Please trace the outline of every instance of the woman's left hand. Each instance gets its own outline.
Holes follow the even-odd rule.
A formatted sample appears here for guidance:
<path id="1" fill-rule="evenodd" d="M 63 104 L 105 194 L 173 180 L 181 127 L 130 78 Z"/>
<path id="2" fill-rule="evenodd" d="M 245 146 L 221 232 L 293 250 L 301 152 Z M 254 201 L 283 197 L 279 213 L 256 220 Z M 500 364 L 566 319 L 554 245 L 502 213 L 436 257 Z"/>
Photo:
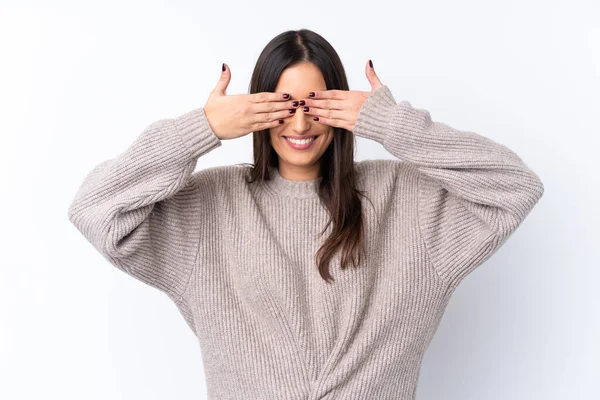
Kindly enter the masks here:
<path id="1" fill-rule="evenodd" d="M 376 74 L 370 62 L 367 62 L 365 71 L 372 88 L 370 92 L 363 91 L 337 90 L 313 91 L 314 95 L 303 99 L 308 110 L 303 108 L 304 114 L 313 115 L 313 120 L 333 127 L 337 127 L 345 129 L 349 131 L 353 131 L 359 112 L 367 98 L 377 89 L 383 86 Z"/>

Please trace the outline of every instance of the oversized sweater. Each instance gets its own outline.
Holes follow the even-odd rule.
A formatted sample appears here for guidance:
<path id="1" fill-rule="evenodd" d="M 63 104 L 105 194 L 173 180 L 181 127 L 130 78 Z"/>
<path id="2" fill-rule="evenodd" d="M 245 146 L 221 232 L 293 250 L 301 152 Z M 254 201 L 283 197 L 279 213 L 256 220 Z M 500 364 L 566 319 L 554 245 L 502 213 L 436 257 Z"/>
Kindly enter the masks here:
<path id="1" fill-rule="evenodd" d="M 213 167 L 195 171 L 198 158 L 219 147 L 222 141 L 213 133 L 202 107 L 150 124 L 125 151 L 113 159 L 102 162 L 87 174 L 68 210 L 69 219 L 92 245 L 113 265 L 137 279 L 165 293 L 172 300 L 199 341 L 209 399 L 295 400 L 340 399 L 414 399 L 423 357 L 455 288 L 467 275 L 493 255 L 523 221 L 545 191 L 539 177 L 510 149 L 474 132 L 458 130 L 432 120 L 428 111 L 412 107 L 408 101 L 397 103 L 386 85 L 372 93 L 361 108 L 353 134 L 380 142 L 397 159 L 356 160 L 357 186 L 371 201 L 363 200 L 366 254 L 359 266 L 341 269 L 339 252 L 329 267 L 335 282 L 327 283 L 319 274 L 313 255 L 331 231 L 332 223 L 323 236 L 318 235 L 328 221 L 327 209 L 321 204 L 317 189 L 321 177 L 307 181 L 288 180 L 271 167 L 272 179 L 248 184 L 243 177 L 249 167 L 242 164 Z"/>

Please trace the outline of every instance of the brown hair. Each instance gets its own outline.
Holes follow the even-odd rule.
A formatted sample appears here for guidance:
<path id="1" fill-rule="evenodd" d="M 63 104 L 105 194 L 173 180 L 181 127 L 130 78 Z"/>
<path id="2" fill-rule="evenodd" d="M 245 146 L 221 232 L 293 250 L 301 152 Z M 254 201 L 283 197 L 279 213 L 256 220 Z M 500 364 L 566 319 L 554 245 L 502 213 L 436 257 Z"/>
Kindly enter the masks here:
<path id="1" fill-rule="evenodd" d="M 355 187 L 354 150 L 354 134 L 344 129 L 335 127 L 332 141 L 320 159 L 320 173 L 319 196 L 330 215 L 329 221 L 321 233 L 322 236 L 332 222 L 334 228 L 315 255 L 315 262 L 322 278 L 328 283 L 334 280 L 329 271 L 329 263 L 338 249 L 342 249 L 341 268 L 345 269 L 351 261 L 356 268 L 364 255 L 363 217 L 359 195 L 365 195 Z M 284 69 L 299 63 L 310 62 L 320 69 L 328 90 L 334 89 L 349 90 L 344 68 L 338 55 L 331 45 L 321 36 L 314 32 L 306 29 L 285 31 L 271 40 L 262 51 L 257 61 L 252 75 L 249 93 L 273 92 Z M 269 130 L 253 131 L 253 146 L 254 164 L 248 173 L 247 181 L 269 180 L 268 166 L 278 167 L 278 157 L 271 144 Z"/>

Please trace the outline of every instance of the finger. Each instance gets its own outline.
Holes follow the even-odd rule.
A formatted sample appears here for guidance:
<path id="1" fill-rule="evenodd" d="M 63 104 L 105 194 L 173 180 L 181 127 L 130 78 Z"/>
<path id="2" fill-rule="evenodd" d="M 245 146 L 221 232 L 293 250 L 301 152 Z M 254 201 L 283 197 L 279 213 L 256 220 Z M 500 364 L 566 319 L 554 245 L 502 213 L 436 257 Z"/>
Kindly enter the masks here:
<path id="1" fill-rule="evenodd" d="M 265 113 L 278 111 L 288 109 L 296 109 L 300 106 L 300 102 L 297 100 L 288 100 L 286 101 L 281 101 L 258 103 L 250 103 L 249 107 L 250 113 Z"/>
<path id="2" fill-rule="evenodd" d="M 312 120 L 318 123 L 329 126 L 333 127 L 340 128 L 350 131 L 352 129 L 350 125 L 349 125 L 347 121 L 341 119 L 329 118 L 321 116 L 313 116 Z"/>
<path id="3" fill-rule="evenodd" d="M 231 79 L 231 73 L 229 68 L 227 64 L 223 62 L 222 67 L 222 69 L 220 77 L 218 82 L 216 86 L 213 90 L 213 93 L 221 95 L 226 95 L 226 90 L 229 83 Z"/>
<path id="4" fill-rule="evenodd" d="M 316 91 L 312 91 L 308 93 L 308 98 L 313 99 L 331 99 L 342 100 L 348 97 L 348 91 L 339 89 L 332 89 L 330 90 Z"/>
<path id="5" fill-rule="evenodd" d="M 313 107 L 308 107 L 307 111 L 304 107 L 302 110 L 305 114 L 319 117 L 319 119 L 324 119 L 327 121 L 338 121 L 337 124 L 342 124 L 349 125 L 348 121 L 350 121 L 353 112 L 346 110 L 342 110 L 324 109 Z"/>
<path id="6" fill-rule="evenodd" d="M 250 123 L 253 124 L 267 123 L 281 119 L 285 119 L 295 115 L 297 109 L 287 109 L 279 111 L 264 113 L 257 113 L 250 116 Z"/>
<path id="7" fill-rule="evenodd" d="M 342 100 L 336 99 L 318 99 L 310 98 L 305 100 L 305 106 L 321 108 L 322 109 L 326 109 L 343 110 L 348 108 L 347 103 L 347 99 Z"/>
<path id="8" fill-rule="evenodd" d="M 283 118 L 281 119 L 276 119 L 272 121 L 264 122 L 259 122 L 252 124 L 250 128 L 252 132 L 256 132 L 280 126 L 285 122 Z"/>
<path id="9" fill-rule="evenodd" d="M 366 65 L 365 69 L 365 73 L 373 91 L 374 91 L 381 87 L 383 85 L 382 84 L 377 75 L 374 69 L 373 65 L 372 60 L 369 60 Z"/>
<path id="10" fill-rule="evenodd" d="M 255 103 L 262 103 L 273 102 L 286 101 L 290 100 L 290 94 L 282 92 L 261 92 L 257 93 L 250 94 L 249 101 Z"/>

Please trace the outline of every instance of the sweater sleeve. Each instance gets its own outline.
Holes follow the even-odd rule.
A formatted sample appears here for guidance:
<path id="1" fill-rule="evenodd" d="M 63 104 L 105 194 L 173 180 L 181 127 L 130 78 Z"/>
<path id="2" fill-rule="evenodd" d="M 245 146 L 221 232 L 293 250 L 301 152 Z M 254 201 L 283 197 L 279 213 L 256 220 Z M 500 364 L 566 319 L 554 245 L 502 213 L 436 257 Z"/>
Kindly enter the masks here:
<path id="1" fill-rule="evenodd" d="M 503 145 L 474 132 L 457 130 L 443 123 L 432 121 L 429 111 L 412 107 L 408 101 L 396 102 L 388 87 L 384 85 L 371 94 L 362 106 L 355 125 L 354 134 L 377 141 L 393 155 L 416 167 L 419 173 L 418 186 L 418 218 L 420 229 L 431 263 L 441 278 L 455 288 L 464 277 L 489 258 L 517 228 L 543 195 L 544 187 L 538 176 L 512 151 Z"/>
<path id="2" fill-rule="evenodd" d="M 147 126 L 130 146 L 115 158 L 100 163 L 91 170 L 83 180 L 68 209 L 68 218 L 90 243 L 112 264 L 132 276 L 164 292 L 175 301 L 179 300 L 184 291 L 194 265 L 199 240 L 201 209 L 200 201 L 209 190 L 202 181 L 192 179 L 198 158 L 221 145 L 221 140 L 213 133 L 202 107 L 198 108 L 174 118 L 159 120 Z"/>

